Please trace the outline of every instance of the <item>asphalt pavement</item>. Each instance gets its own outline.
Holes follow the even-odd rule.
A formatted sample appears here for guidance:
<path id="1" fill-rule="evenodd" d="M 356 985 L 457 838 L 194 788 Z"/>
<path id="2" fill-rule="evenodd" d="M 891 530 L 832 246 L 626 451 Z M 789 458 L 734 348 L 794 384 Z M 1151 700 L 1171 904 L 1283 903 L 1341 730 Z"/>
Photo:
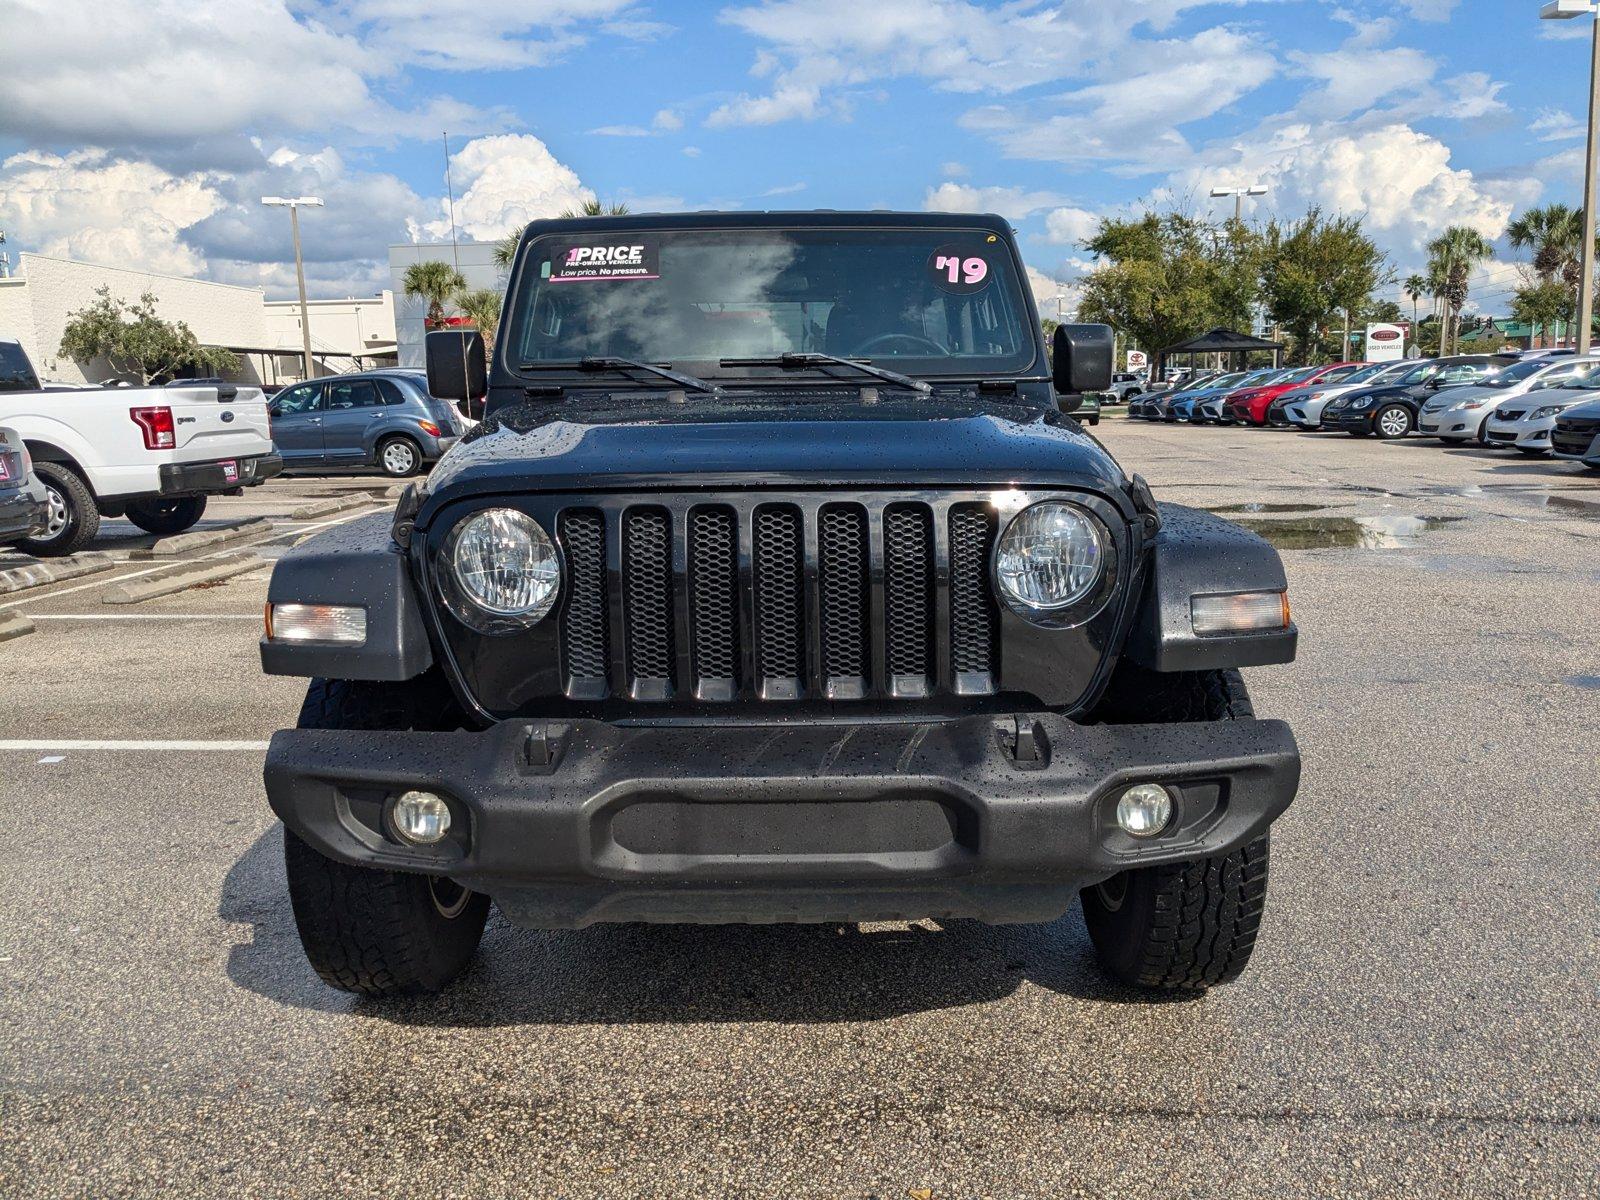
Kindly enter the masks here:
<path id="1" fill-rule="evenodd" d="M 1252 966 L 1236 985 L 1154 1004 L 1099 977 L 1076 909 L 1051 926 L 603 927 L 561 934 L 515 930 L 496 914 L 467 978 L 438 998 L 375 1004 L 324 988 L 303 962 L 284 890 L 280 835 L 260 789 L 261 744 L 294 717 L 303 684 L 260 675 L 255 645 L 271 556 L 324 523 L 286 518 L 320 493 L 382 486 L 383 480 L 286 479 L 212 508 L 207 521 L 276 516 L 259 570 L 123 609 L 100 593 L 140 563 L 0 599 L 37 631 L 0 645 L 0 1195 L 30 1196 L 1045 1197 L 1074 1196 L 1592 1196 L 1600 1193 L 1600 789 L 1596 785 L 1600 660 L 1594 629 L 1600 569 L 1600 475 L 1487 450 L 1278 432 L 1150 426 L 1108 417 L 1096 433 L 1160 498 L 1231 511 L 1283 544 L 1303 650 L 1297 664 L 1246 672 L 1259 712 L 1293 722 L 1307 766 L 1300 798 L 1275 830 L 1267 917 Z M 138 534 L 108 521 L 108 541 L 137 550 Z"/>

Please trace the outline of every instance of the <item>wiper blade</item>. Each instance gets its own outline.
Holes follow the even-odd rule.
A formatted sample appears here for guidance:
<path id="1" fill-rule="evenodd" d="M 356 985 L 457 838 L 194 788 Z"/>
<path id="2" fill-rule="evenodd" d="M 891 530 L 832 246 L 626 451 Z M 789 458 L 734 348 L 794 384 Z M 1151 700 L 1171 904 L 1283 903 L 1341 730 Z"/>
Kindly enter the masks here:
<path id="1" fill-rule="evenodd" d="M 519 364 L 519 370 L 526 371 L 566 370 L 576 369 L 587 372 L 636 370 L 652 374 L 688 389 L 714 394 L 721 394 L 723 390 L 719 385 L 692 375 L 654 364 L 626 358 L 606 356 L 592 356 L 575 360 L 554 360 Z"/>
<path id="2" fill-rule="evenodd" d="M 790 352 L 774 357 L 720 360 L 721 367 L 745 367 L 777 365 L 788 369 L 823 366 L 843 366 L 890 383 L 924 394 L 930 393 L 932 389 L 926 382 L 874 365 L 868 361 L 851 359 L 818 352 Z"/>

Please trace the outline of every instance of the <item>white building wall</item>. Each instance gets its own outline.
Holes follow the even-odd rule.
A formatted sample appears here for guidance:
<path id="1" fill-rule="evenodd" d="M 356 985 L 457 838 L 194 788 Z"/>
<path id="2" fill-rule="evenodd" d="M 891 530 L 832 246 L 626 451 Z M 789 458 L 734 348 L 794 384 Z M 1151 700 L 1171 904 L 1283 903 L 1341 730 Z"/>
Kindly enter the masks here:
<path id="1" fill-rule="evenodd" d="M 470 289 L 485 288 L 503 291 L 506 281 L 505 274 L 493 261 L 494 244 L 485 242 L 464 242 L 454 249 L 449 243 L 409 244 L 390 245 L 389 252 L 399 366 L 424 366 L 426 301 L 405 296 L 403 280 L 406 268 L 415 263 L 436 260 L 458 265 Z"/>
<path id="2" fill-rule="evenodd" d="M 340 356 L 349 358 L 378 359 L 392 358 L 395 351 L 396 330 L 394 294 L 386 290 L 375 297 L 309 301 L 307 306 L 315 356 Z M 299 352 L 303 346 L 299 300 L 266 301 L 265 307 L 272 344 L 292 352 Z"/>
<path id="3" fill-rule="evenodd" d="M 43 357 L 33 316 L 31 297 L 24 280 L 20 278 L 0 279 L 0 337 L 15 338 L 21 343 L 37 370 L 43 370 Z M 49 347 L 53 355 L 55 346 Z"/>
<path id="4" fill-rule="evenodd" d="M 135 303 L 146 291 L 157 296 L 156 310 L 163 319 L 185 322 L 204 345 L 258 349 L 276 344 L 268 332 L 264 296 L 261 290 L 48 257 L 25 252 L 19 258 L 31 308 L 37 354 L 31 346 L 29 351 L 42 375 L 67 382 L 94 382 L 106 376 L 92 364 L 79 364 L 56 355 L 61 333 L 72 314 L 94 303 L 98 287 L 108 287 L 112 296 Z M 253 376 L 252 358 L 244 358 L 246 377 Z"/>

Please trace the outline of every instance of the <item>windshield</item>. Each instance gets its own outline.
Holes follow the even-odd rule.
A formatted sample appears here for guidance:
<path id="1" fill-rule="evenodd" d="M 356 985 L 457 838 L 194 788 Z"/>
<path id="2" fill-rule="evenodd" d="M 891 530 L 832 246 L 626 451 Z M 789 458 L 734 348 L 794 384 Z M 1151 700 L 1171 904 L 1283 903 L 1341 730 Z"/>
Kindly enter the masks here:
<path id="1" fill-rule="evenodd" d="M 1341 382 L 1347 385 L 1359 384 L 1377 380 L 1384 377 L 1398 374 L 1409 368 L 1405 366 L 1398 366 L 1394 364 L 1379 364 L 1367 366 L 1344 378 Z"/>
<path id="2" fill-rule="evenodd" d="M 1579 390 L 1600 390 L 1600 366 L 1596 366 L 1585 373 L 1560 385 L 1564 388 Z"/>
<path id="3" fill-rule="evenodd" d="M 1529 378 L 1556 365 L 1547 360 L 1542 361 L 1537 359 L 1518 363 L 1501 370 L 1479 382 L 1479 386 L 1495 388 L 1507 388 L 1518 382 Z"/>
<path id="4" fill-rule="evenodd" d="M 511 366 L 527 369 L 597 357 L 629 358 L 678 367 L 702 376 L 728 378 L 774 371 L 722 361 L 814 352 L 871 360 L 903 372 L 940 375 L 1015 374 L 1034 366 L 1036 343 L 1010 246 L 984 229 L 794 229 L 651 230 L 583 235 L 547 235 L 532 242 L 521 267 L 508 348 Z"/>
<path id="5" fill-rule="evenodd" d="M 0 391 L 38 391 L 38 381 L 27 357 L 19 343 L 0 342 Z"/>

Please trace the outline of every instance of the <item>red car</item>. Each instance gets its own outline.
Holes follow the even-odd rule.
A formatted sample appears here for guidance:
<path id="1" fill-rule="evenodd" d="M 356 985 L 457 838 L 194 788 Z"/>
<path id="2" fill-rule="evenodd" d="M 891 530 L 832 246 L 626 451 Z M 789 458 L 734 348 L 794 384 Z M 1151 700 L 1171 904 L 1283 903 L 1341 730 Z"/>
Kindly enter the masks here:
<path id="1" fill-rule="evenodd" d="M 1287 371 L 1267 384 L 1238 391 L 1228 397 L 1223 412 L 1224 420 L 1263 426 L 1267 425 L 1267 412 L 1273 400 L 1293 389 L 1316 383 L 1332 372 L 1352 368 L 1359 364 L 1347 363 L 1336 363 L 1323 366 Z"/>

